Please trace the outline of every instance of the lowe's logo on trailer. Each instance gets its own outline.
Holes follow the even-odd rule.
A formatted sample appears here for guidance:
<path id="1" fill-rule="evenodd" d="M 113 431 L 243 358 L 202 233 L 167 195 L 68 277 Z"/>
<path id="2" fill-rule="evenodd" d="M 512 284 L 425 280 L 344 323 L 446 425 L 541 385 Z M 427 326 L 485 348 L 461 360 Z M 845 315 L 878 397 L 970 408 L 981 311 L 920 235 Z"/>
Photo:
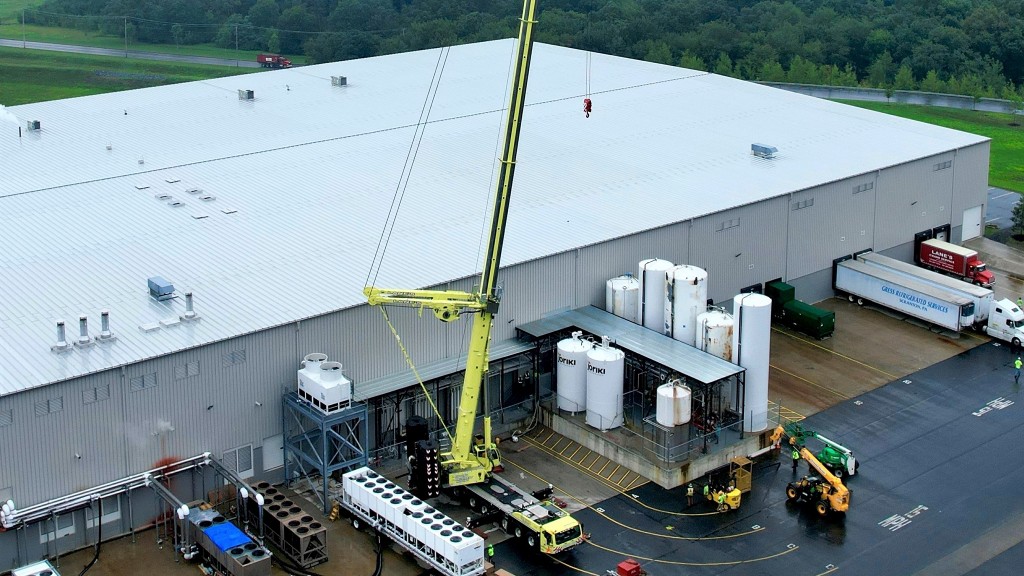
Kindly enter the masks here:
<path id="1" fill-rule="evenodd" d="M 889 286 L 883 286 L 882 291 L 895 296 L 899 298 L 901 302 L 908 304 L 923 310 L 932 309 L 936 310 L 942 313 L 948 313 L 949 307 L 943 304 L 932 301 L 917 295 L 911 294 L 900 289 Z"/>
<path id="2" fill-rule="evenodd" d="M 588 363 L 588 371 L 597 374 L 602 375 L 606 373 L 606 369 L 604 368 L 595 367 L 594 365 Z"/>

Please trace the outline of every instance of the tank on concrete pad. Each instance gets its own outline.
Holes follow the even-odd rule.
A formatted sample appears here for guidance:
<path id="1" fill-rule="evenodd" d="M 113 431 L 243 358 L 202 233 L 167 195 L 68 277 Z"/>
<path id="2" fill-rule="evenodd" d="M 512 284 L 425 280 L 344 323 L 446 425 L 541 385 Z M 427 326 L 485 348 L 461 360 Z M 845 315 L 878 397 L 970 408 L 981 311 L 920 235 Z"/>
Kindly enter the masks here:
<path id="1" fill-rule="evenodd" d="M 624 351 L 611 347 L 609 338 L 604 336 L 601 343 L 593 347 L 587 354 L 587 397 L 586 424 L 603 431 L 623 426 Z"/>
<path id="2" fill-rule="evenodd" d="M 769 355 L 771 328 L 771 299 L 761 294 L 749 293 L 736 295 L 733 300 L 733 313 L 736 324 L 733 334 L 733 362 L 746 369 L 743 414 L 743 428 L 745 432 L 759 432 L 767 429 Z"/>
<path id="3" fill-rule="evenodd" d="M 572 337 L 559 341 L 557 345 L 557 364 L 556 369 L 557 403 L 559 409 L 575 413 L 587 410 L 587 369 L 588 361 L 587 354 L 594 347 L 592 342 L 581 338 L 582 332 L 572 332 Z"/>

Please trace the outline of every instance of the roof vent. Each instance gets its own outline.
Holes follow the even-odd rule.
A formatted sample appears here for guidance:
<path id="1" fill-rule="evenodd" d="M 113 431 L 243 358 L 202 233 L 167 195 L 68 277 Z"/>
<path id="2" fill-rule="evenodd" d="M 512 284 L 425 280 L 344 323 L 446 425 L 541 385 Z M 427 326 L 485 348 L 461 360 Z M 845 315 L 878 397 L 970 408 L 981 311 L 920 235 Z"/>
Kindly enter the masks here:
<path id="1" fill-rule="evenodd" d="M 238 94 L 239 100 L 247 100 L 249 101 L 254 100 L 254 90 L 249 90 L 239 89 Z"/>
<path id="2" fill-rule="evenodd" d="M 768 145 L 756 143 L 752 143 L 751 148 L 752 154 L 759 157 L 768 158 L 773 158 L 778 151 L 776 147 Z"/>
<path id="3" fill-rule="evenodd" d="M 110 329 L 109 316 L 109 310 L 103 309 L 105 310 L 101 310 L 101 333 L 97 336 L 96 340 L 100 342 L 110 342 L 116 340 L 116 337 Z"/>
<path id="4" fill-rule="evenodd" d="M 37 131 L 41 130 L 41 122 L 38 120 L 30 120 L 26 122 L 26 127 L 28 131 Z"/>
<path id="5" fill-rule="evenodd" d="M 331 80 L 332 86 L 347 86 L 347 77 L 343 76 L 331 76 Z"/>
<path id="6" fill-rule="evenodd" d="M 200 316 L 194 311 L 193 300 L 193 296 L 192 292 L 187 292 L 185 295 L 185 303 L 186 309 L 184 314 L 180 316 L 180 320 L 186 322 L 191 322 L 199 320 Z"/>
<path id="7" fill-rule="evenodd" d="M 80 315 L 80 335 L 75 344 L 76 347 L 88 347 L 94 345 L 93 339 L 89 336 L 88 325 L 88 319 L 86 315 Z"/>
<path id="8" fill-rule="evenodd" d="M 70 346 L 66 339 L 65 323 L 62 319 L 56 322 L 57 332 L 57 340 L 55 344 L 51 346 L 51 351 L 56 352 L 64 352 L 70 349 Z"/>
<path id="9" fill-rule="evenodd" d="M 174 297 L 174 286 L 169 282 L 160 276 L 156 276 L 148 278 L 148 284 L 151 297 L 152 297 L 159 301 L 167 300 Z"/>

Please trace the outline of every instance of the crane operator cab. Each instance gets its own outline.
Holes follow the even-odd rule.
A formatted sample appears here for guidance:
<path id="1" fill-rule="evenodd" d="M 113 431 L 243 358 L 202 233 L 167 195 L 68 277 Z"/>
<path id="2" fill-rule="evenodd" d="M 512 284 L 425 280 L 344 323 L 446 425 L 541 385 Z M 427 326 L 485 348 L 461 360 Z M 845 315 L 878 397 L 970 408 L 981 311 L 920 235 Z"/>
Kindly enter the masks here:
<path id="1" fill-rule="evenodd" d="M 501 464 L 500 454 L 495 444 L 491 443 L 486 443 L 482 434 L 474 434 L 473 451 L 474 457 L 482 464 L 486 463 L 485 468 L 490 471 L 499 473 L 503 471 L 503 467 Z"/>

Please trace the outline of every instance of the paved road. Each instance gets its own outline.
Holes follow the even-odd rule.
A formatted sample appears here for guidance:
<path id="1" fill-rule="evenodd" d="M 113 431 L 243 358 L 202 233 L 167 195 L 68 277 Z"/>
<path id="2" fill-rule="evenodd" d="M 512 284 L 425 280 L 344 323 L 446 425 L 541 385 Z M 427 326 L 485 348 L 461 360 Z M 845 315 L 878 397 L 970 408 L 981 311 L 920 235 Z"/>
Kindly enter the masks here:
<path id="1" fill-rule="evenodd" d="M 550 576 L 578 573 L 602 576 L 625 557 L 637 558 L 653 576 L 785 574 L 900 575 L 1008 574 L 1024 556 L 1024 500 L 1016 496 L 1024 479 L 1024 452 L 1018 446 L 1024 430 L 1024 403 L 1012 376 L 1010 350 L 996 343 L 987 343 L 808 418 L 804 424 L 854 448 L 861 464 L 857 476 L 846 480 L 853 493 L 851 511 L 844 517 L 820 519 L 810 508 L 786 502 L 785 484 L 808 470 L 802 462 L 798 473 L 770 461 L 756 469 L 753 491 L 745 495 L 740 510 L 717 516 L 680 516 L 686 502 L 679 489 L 668 492 L 649 484 L 574 514 L 593 535 L 590 542 L 559 559 L 564 565 L 524 552 L 517 541 L 498 544 L 497 565 L 519 576 Z M 701 502 L 685 512 L 707 512 L 711 506 Z"/>
<path id="2" fill-rule="evenodd" d="M 1012 211 L 1015 204 L 1021 199 L 1021 195 L 1015 192 L 999 188 L 989 187 L 988 192 L 988 199 L 985 222 L 986 225 L 993 224 L 1000 228 L 1009 228 L 1012 224 Z"/>
<path id="3" fill-rule="evenodd" d="M 127 57 L 138 59 L 179 62 L 237 67 L 256 68 L 260 66 L 256 61 L 238 60 L 196 56 L 171 54 L 133 50 L 127 50 Z M 15 47 L 22 47 L 41 50 L 109 56 L 126 57 L 126 52 L 122 50 L 84 46 L 37 42 L 23 42 L 19 40 L 5 39 L 0 39 L 0 46 Z"/>

